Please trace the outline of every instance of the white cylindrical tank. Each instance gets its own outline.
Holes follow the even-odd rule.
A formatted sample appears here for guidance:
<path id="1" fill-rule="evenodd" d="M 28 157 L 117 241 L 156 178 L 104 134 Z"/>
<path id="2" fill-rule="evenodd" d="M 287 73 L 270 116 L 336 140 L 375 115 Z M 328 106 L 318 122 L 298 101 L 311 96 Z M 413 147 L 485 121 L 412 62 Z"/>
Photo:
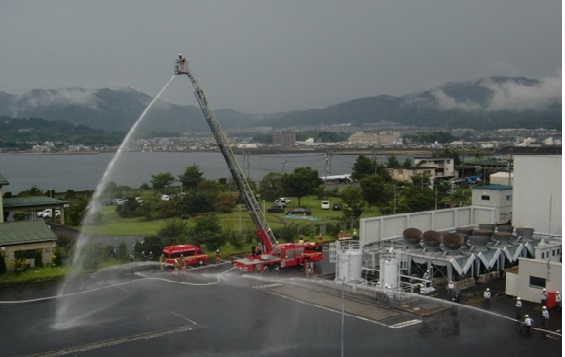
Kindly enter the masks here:
<path id="1" fill-rule="evenodd" d="M 358 250 L 347 250 L 344 252 L 338 252 L 337 261 L 337 267 L 336 276 L 335 280 L 339 282 L 361 282 L 362 258 L 362 252 Z"/>
<path id="2" fill-rule="evenodd" d="M 398 288 L 398 269 L 399 265 L 397 259 L 382 259 L 380 265 L 380 283 L 382 287 L 387 286 L 392 289 Z"/>

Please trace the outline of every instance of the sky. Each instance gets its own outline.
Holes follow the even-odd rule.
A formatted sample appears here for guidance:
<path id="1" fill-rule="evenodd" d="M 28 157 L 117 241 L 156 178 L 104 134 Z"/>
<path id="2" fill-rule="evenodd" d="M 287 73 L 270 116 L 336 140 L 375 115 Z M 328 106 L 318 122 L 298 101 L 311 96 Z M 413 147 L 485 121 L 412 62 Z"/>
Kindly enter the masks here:
<path id="1" fill-rule="evenodd" d="M 215 110 L 227 108 L 248 113 L 272 113 L 296 110 L 319 109 L 358 98 L 386 95 L 400 96 L 434 88 L 448 82 L 476 81 L 487 76 L 522 76 L 560 84 L 557 89 L 561 98 L 562 13 L 560 0 L 284 0 L 42 0 L 0 0 L 0 92 L 19 95 L 36 88 L 53 89 L 80 87 L 88 89 L 111 88 L 131 88 L 155 97 L 172 77 L 175 58 L 180 51 L 185 55 Z M 188 77 L 176 77 L 162 94 L 161 99 L 181 105 L 197 105 Z"/>

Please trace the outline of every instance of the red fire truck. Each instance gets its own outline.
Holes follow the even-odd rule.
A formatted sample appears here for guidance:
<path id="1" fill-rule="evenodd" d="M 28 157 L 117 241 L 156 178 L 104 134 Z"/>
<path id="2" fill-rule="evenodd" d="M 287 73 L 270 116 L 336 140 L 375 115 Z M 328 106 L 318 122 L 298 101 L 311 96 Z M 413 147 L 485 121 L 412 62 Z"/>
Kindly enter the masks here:
<path id="1" fill-rule="evenodd" d="M 315 243 L 303 242 L 278 244 L 261 208 L 232 151 L 227 138 L 213 112 L 204 91 L 189 67 L 187 61 L 178 60 L 174 70 L 176 75 L 187 75 L 191 81 L 195 91 L 194 93 L 201 109 L 221 152 L 224 157 L 240 193 L 240 197 L 245 203 L 247 209 L 256 227 L 256 231 L 261 245 L 256 251 L 245 258 L 232 260 L 235 267 L 241 270 L 248 271 L 258 270 L 265 271 L 272 269 L 277 270 L 281 268 L 299 265 L 305 265 L 322 260 L 322 250 L 321 243 Z"/>
<path id="2" fill-rule="evenodd" d="M 171 246 L 164 247 L 162 252 L 165 257 L 167 265 L 173 267 L 175 260 L 181 257 L 186 261 L 186 265 L 202 265 L 208 261 L 208 256 L 203 250 L 196 246 L 192 245 L 177 245 Z"/>

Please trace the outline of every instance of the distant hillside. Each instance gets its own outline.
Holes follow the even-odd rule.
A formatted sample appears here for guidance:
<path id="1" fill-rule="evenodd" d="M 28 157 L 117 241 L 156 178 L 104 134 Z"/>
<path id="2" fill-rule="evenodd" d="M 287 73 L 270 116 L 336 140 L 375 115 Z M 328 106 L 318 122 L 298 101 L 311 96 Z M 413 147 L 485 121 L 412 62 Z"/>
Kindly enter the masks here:
<path id="1" fill-rule="evenodd" d="M 293 126 L 323 124 L 327 125 L 351 122 L 354 126 L 381 121 L 387 121 L 422 127 L 436 127 L 448 129 L 461 128 L 471 128 L 485 130 L 504 128 L 536 128 L 561 129 L 561 88 L 554 84 L 548 84 L 540 81 L 523 78 L 492 77 L 472 83 L 450 83 L 435 89 L 416 94 L 395 97 L 386 95 L 357 99 L 323 109 L 292 112 L 263 123 L 278 128 Z"/>
<path id="2" fill-rule="evenodd" d="M 64 121 L 50 121 L 38 118 L 15 119 L 10 117 L 0 116 L 0 147 L 17 147 L 22 143 L 43 143 L 47 141 L 55 143 L 63 142 L 67 144 L 102 145 L 119 145 L 124 139 L 124 132 L 108 132 L 98 129 L 93 129 L 83 125 L 74 125 Z"/>
<path id="3" fill-rule="evenodd" d="M 471 128 L 485 130 L 504 128 L 534 128 L 561 129 L 561 82 L 556 80 L 539 80 L 523 78 L 491 77 L 472 82 L 450 83 L 424 92 L 397 97 L 384 95 L 375 97 L 362 98 L 320 109 L 293 111 L 262 116 L 237 112 L 232 110 L 216 110 L 215 114 L 224 129 L 242 128 L 260 125 L 280 129 L 310 125 L 349 123 L 356 125 L 386 121 L 407 125 L 450 129 L 459 128 Z M 146 108 L 152 98 L 145 94 L 131 89 L 114 90 L 106 88 L 95 90 L 79 88 L 68 88 L 55 90 L 36 89 L 20 96 L 0 92 L 0 115 L 17 118 L 37 117 L 49 120 L 58 120 L 108 131 L 128 131 Z M 210 131 L 199 108 L 195 106 L 181 106 L 158 100 L 141 123 L 140 128 L 152 131 L 189 132 L 203 132 Z"/>
<path id="4" fill-rule="evenodd" d="M 55 90 L 35 89 L 21 96 L 16 96 L 0 92 L 0 115 L 16 118 L 23 118 L 32 117 L 63 121 L 77 125 L 84 125 L 100 130 L 128 132 L 152 100 L 150 96 L 132 89 L 113 90 L 108 88 L 93 90 L 78 88 L 68 88 Z M 147 113 L 139 127 L 146 130 L 164 132 L 208 131 L 209 129 L 200 109 L 195 106 L 181 106 L 158 100 Z M 248 124 L 253 126 L 256 120 L 255 115 L 239 113 L 232 110 L 217 110 L 216 115 L 225 129 Z"/>

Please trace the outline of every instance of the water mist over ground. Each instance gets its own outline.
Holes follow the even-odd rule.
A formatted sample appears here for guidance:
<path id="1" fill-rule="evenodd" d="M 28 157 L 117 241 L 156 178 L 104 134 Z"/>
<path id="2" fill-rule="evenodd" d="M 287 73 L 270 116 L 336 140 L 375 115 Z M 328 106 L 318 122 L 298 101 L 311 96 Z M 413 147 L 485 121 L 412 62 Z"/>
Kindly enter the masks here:
<path id="1" fill-rule="evenodd" d="M 93 223 L 95 215 L 100 211 L 101 205 L 101 197 L 112 173 L 121 157 L 124 149 L 149 110 L 170 84 L 175 76 L 173 75 L 167 83 L 148 105 L 134 124 L 128 133 L 106 169 L 102 178 L 98 184 L 91 200 L 87 207 L 83 221 L 83 225 L 87 226 Z M 81 297 L 73 294 L 72 298 L 60 298 L 57 304 L 56 321 L 55 326 L 59 328 L 69 328 L 74 326 L 80 320 L 82 325 L 85 323 L 84 318 L 89 316 L 102 309 L 108 308 L 109 302 L 103 301 L 94 301 L 90 306 L 86 307 L 81 302 Z M 59 291 L 59 295 L 64 296 L 84 289 L 86 281 L 83 277 L 78 277 L 81 270 L 81 264 L 85 257 L 85 248 L 88 244 L 89 235 L 82 231 L 75 243 L 75 250 L 72 257 L 72 262 L 71 269 L 67 275 Z M 73 307 L 73 303 L 78 305 Z"/>

